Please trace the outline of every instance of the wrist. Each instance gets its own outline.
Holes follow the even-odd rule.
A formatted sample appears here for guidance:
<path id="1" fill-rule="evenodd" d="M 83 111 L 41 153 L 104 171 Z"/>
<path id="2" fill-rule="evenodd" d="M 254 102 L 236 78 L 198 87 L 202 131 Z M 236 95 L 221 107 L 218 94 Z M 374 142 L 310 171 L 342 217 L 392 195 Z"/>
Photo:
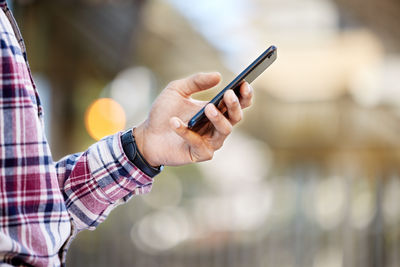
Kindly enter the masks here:
<path id="1" fill-rule="evenodd" d="M 145 126 L 146 122 L 141 123 L 138 127 L 133 128 L 132 133 L 133 137 L 135 140 L 137 148 L 139 152 L 147 162 L 150 165 L 155 168 L 161 167 L 159 166 L 162 165 L 155 161 L 155 160 L 151 155 L 148 150 L 149 149 L 145 149 L 145 144 L 146 139 Z"/>
<path id="2" fill-rule="evenodd" d="M 138 149 L 135 138 L 132 132 L 134 131 L 130 130 L 127 131 L 121 135 L 121 141 L 123 149 L 125 154 L 132 163 L 139 169 L 147 175 L 151 177 L 153 177 L 160 173 L 163 168 L 163 166 L 154 167 L 147 162 L 147 161 Z"/>

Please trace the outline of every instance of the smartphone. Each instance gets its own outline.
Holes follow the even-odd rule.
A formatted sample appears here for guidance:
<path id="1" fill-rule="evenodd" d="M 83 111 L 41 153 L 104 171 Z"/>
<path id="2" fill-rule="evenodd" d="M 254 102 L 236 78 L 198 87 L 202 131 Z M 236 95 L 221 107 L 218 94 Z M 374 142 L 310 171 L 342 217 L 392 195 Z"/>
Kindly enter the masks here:
<path id="1" fill-rule="evenodd" d="M 214 97 L 209 103 L 213 103 L 226 117 L 227 115 L 226 107 L 223 101 L 223 96 L 226 91 L 232 89 L 239 98 L 240 96 L 240 88 L 241 84 L 245 81 L 249 83 L 253 82 L 260 74 L 276 60 L 277 56 L 277 49 L 275 46 L 271 46 L 266 50 L 253 62 L 244 70 L 231 82 Z M 188 128 L 194 131 L 201 129 L 208 120 L 205 114 L 205 106 L 199 112 L 192 117 L 188 123 Z"/>

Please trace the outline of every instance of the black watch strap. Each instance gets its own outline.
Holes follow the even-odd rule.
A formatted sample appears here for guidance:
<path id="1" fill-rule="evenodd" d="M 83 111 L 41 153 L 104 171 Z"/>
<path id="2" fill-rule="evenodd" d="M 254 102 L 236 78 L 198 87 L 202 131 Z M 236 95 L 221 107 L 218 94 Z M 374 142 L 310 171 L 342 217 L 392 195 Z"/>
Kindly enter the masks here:
<path id="1" fill-rule="evenodd" d="M 151 177 L 153 177 L 160 173 L 163 167 L 162 164 L 160 167 L 156 168 L 153 167 L 146 161 L 137 148 L 136 143 L 134 137 L 132 133 L 132 129 L 129 130 L 122 134 L 121 139 L 122 145 L 125 153 L 128 158 L 132 163 L 146 174 Z"/>

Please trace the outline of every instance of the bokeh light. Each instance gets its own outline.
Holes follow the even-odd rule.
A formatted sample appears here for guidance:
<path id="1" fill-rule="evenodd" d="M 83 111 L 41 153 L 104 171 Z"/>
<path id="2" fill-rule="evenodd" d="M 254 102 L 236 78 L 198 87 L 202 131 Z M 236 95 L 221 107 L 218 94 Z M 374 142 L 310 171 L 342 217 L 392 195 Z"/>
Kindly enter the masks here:
<path id="1" fill-rule="evenodd" d="M 209 186 L 220 192 L 228 194 L 237 192 L 239 183 L 245 183 L 246 187 L 240 189 L 252 191 L 253 188 L 258 188 L 262 182 L 263 178 L 267 175 L 273 160 L 271 153 L 267 145 L 250 138 L 245 134 L 239 131 L 234 131 L 224 143 L 224 149 L 216 152 L 212 161 L 202 163 L 199 165 Z M 243 166 L 252 166 L 252 169 L 243 168 Z"/>
<path id="2" fill-rule="evenodd" d="M 93 102 L 88 108 L 85 115 L 85 124 L 87 131 L 91 137 L 99 141 L 102 137 L 113 134 L 124 129 L 126 124 L 126 118 L 125 113 L 123 109 L 117 102 L 112 99 L 108 98 L 101 98 Z"/>
<path id="3" fill-rule="evenodd" d="M 400 182 L 398 178 L 399 177 L 393 177 L 385 184 L 385 188 L 383 198 L 383 210 L 384 218 L 385 222 L 389 225 L 398 225 L 400 221 L 400 204 L 399 206 L 400 200 Z"/>
<path id="4" fill-rule="evenodd" d="M 296 210 L 296 184 L 292 177 L 279 177 L 279 176 L 271 179 L 270 183 L 271 185 L 273 197 L 272 204 L 272 208 L 270 212 L 270 220 L 268 221 L 271 225 L 275 227 L 279 227 L 286 224 L 291 221 L 295 214 Z"/>
<path id="5" fill-rule="evenodd" d="M 143 201 L 149 206 L 155 209 L 162 207 L 162 208 L 167 207 L 171 207 L 178 206 L 181 201 L 183 192 L 182 183 L 175 175 L 169 174 L 167 179 L 161 179 L 157 180 L 157 185 L 152 188 L 151 194 L 145 195 L 143 197 Z"/>
<path id="6" fill-rule="evenodd" d="M 353 192 L 352 196 L 350 217 L 352 225 L 356 228 L 361 230 L 362 229 L 366 229 L 373 219 L 376 211 L 374 195 L 368 180 L 366 179 L 357 179 L 355 185 L 355 192 Z"/>
<path id="7" fill-rule="evenodd" d="M 314 259 L 313 266 L 316 267 L 339 267 L 343 266 L 343 252 L 339 249 L 341 248 L 328 248 L 323 250 L 322 250 L 317 253 Z"/>
<path id="8" fill-rule="evenodd" d="M 200 233 L 197 233 L 199 238 L 202 235 L 206 235 L 212 232 L 241 231 L 251 231 L 256 229 L 265 222 L 272 210 L 273 195 L 269 187 L 264 185 L 254 192 L 248 192 L 244 191 L 239 194 L 228 195 L 221 197 L 205 197 L 196 199 L 193 203 L 193 215 L 199 223 L 201 228 Z"/>
<path id="9" fill-rule="evenodd" d="M 153 72 L 147 68 L 141 66 L 138 66 L 125 69 L 118 74 L 110 84 L 106 91 L 110 97 L 119 103 L 126 112 L 126 117 L 128 125 L 136 125 L 145 119 L 156 92 L 156 81 Z"/>
<path id="10" fill-rule="evenodd" d="M 163 210 L 147 215 L 131 228 L 131 240 L 138 248 L 142 249 L 147 253 L 153 253 L 170 249 L 187 239 L 191 230 L 189 221 L 184 211 L 178 208 L 168 208 L 170 209 Z"/>
<path id="11" fill-rule="evenodd" d="M 335 176 L 334 177 L 330 177 L 320 181 L 318 185 L 314 194 L 314 202 L 313 200 L 315 214 L 315 218 L 321 228 L 326 230 L 330 230 L 338 227 L 342 220 L 344 216 L 346 200 L 346 186 L 343 178 Z"/>

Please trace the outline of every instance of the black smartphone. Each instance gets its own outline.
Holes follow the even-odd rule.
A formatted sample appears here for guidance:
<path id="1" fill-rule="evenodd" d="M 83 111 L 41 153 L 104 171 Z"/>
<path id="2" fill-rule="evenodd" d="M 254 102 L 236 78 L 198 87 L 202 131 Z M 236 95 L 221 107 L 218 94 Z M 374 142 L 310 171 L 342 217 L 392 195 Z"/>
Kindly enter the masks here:
<path id="1" fill-rule="evenodd" d="M 243 71 L 230 83 L 215 96 L 209 103 L 213 103 L 219 110 L 227 116 L 226 112 L 226 108 L 223 102 L 223 96 L 226 91 L 232 89 L 239 98 L 241 93 L 239 92 L 241 84 L 245 81 L 249 83 L 253 82 L 260 74 L 276 60 L 277 56 L 277 49 L 275 46 L 271 46 L 266 50 L 253 62 Z M 208 120 L 205 114 L 205 106 L 199 112 L 192 117 L 188 123 L 188 128 L 194 131 L 201 129 Z"/>

